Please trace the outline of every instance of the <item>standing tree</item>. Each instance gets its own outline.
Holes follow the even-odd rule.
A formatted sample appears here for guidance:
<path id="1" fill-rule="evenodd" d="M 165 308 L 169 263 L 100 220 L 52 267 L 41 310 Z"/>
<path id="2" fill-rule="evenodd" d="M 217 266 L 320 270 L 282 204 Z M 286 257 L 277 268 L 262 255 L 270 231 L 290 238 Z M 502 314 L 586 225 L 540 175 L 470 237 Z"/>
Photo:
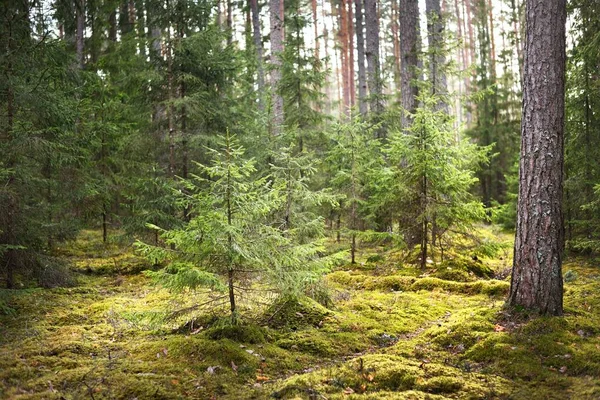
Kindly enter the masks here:
<path id="1" fill-rule="evenodd" d="M 526 0 L 526 41 L 523 83 L 524 85 L 519 194 L 514 259 L 509 304 L 537 310 L 542 314 L 561 315 L 563 311 L 563 286 L 561 270 L 564 237 L 562 207 L 562 188 L 565 75 L 565 42 L 566 0 Z"/>
<path id="2" fill-rule="evenodd" d="M 284 0 L 270 0 L 270 20 L 271 58 L 271 68 L 272 114 L 272 125 L 271 132 L 273 136 L 277 136 L 281 134 L 284 121 L 284 106 L 283 97 L 280 92 L 279 84 L 281 79 L 282 54 L 284 50 Z"/>

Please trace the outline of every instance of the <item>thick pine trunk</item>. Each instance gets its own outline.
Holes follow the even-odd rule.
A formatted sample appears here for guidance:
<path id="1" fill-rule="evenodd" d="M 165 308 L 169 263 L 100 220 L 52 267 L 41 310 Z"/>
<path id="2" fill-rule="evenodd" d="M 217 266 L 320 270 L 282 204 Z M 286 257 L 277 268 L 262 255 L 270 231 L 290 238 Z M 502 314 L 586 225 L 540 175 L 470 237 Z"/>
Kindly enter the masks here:
<path id="1" fill-rule="evenodd" d="M 563 151 L 565 72 L 565 36 L 566 0 L 526 0 L 526 35 L 523 86 L 523 107 L 519 194 L 514 259 L 509 304 L 536 310 L 544 314 L 561 315 L 563 311 L 563 287 L 561 267 L 564 244 L 564 234 L 562 208 L 563 184 Z"/>
<path id="2" fill-rule="evenodd" d="M 358 93 L 359 111 L 362 116 L 366 115 L 368 111 L 367 100 L 366 102 L 367 92 L 366 74 L 365 65 L 365 49 L 364 36 L 362 0 L 354 0 L 355 7 L 356 31 L 357 54 L 358 74 Z"/>
<path id="3" fill-rule="evenodd" d="M 271 74 L 272 106 L 272 121 L 271 132 L 273 136 L 279 136 L 282 132 L 284 120 L 284 108 L 283 99 L 279 89 L 281 78 L 281 73 L 282 61 L 281 57 L 284 50 L 284 0 L 270 0 L 270 20 L 271 58 L 272 69 Z"/>

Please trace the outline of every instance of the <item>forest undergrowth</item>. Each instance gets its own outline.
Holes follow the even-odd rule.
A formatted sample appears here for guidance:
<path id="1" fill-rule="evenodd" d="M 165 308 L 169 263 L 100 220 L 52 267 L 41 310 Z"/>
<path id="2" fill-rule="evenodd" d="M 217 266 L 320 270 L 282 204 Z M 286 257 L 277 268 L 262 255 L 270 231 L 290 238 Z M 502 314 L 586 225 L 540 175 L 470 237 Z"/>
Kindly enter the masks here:
<path id="1" fill-rule="evenodd" d="M 84 231 L 78 239 L 59 250 L 61 257 L 69 261 L 77 283 L 69 288 L 0 290 L 0 398 L 26 399 L 316 399 L 591 399 L 600 397 L 600 275 L 597 258 L 569 258 L 565 264 L 565 316 L 558 318 L 535 317 L 523 311 L 505 309 L 512 250 L 511 236 L 489 227 L 479 227 L 477 234 L 501 244 L 492 258 L 459 248 L 446 250 L 443 263 L 437 253 L 422 271 L 416 254 L 379 245 L 362 245 L 356 264 L 345 264 L 326 275 L 323 286 L 315 287 L 311 297 L 298 302 L 276 298 L 260 286 L 240 296 L 243 319 L 238 327 L 229 325 L 221 294 L 202 291 L 173 294 L 153 284 L 142 271 L 153 267 L 127 247 L 102 244 L 98 232 Z M 341 246 L 331 241 L 332 252 Z"/>

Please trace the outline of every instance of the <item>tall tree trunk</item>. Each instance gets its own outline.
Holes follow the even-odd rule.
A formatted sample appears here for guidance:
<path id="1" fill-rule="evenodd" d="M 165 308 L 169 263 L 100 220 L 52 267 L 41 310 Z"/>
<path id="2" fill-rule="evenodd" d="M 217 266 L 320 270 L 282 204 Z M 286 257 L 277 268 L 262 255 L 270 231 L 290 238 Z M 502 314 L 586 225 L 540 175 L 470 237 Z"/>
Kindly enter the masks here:
<path id="1" fill-rule="evenodd" d="M 380 68 L 380 62 L 379 23 L 377 9 L 377 0 L 364 0 L 365 10 L 366 45 L 367 74 L 370 102 L 369 100 L 371 113 L 378 115 L 383 112 L 382 93 L 382 84 Z M 377 134 L 379 138 L 383 136 L 381 129 Z"/>
<path id="2" fill-rule="evenodd" d="M 86 14 L 85 9 L 85 0 L 79 0 L 76 5 L 76 52 L 78 64 L 79 68 L 83 69 L 85 60 L 84 53 L 84 44 L 85 22 L 85 18 Z"/>
<path id="3" fill-rule="evenodd" d="M 563 151 L 565 84 L 565 40 L 566 0 L 526 0 L 526 34 L 523 88 L 523 106 L 520 175 L 516 235 L 514 249 L 514 259 L 509 300 L 509 304 L 536 310 L 544 314 L 563 315 L 562 255 L 564 247 L 564 233 L 562 209 L 563 190 Z"/>
<path id="4" fill-rule="evenodd" d="M 258 0 L 250 0 L 250 5 L 252 21 L 253 39 L 257 60 L 257 74 L 258 96 L 258 105 L 260 111 L 264 111 L 265 107 L 264 100 L 265 83 L 264 79 L 263 56 L 263 47 L 260 26 L 260 18 L 258 4 Z"/>
<path id="5" fill-rule="evenodd" d="M 232 0 L 227 0 L 227 44 L 231 46 L 233 39 L 233 7 Z"/>
<path id="6" fill-rule="evenodd" d="M 346 26 L 347 28 L 348 50 L 348 58 L 349 68 L 348 72 L 349 82 L 350 102 L 350 106 L 354 108 L 356 100 L 355 73 L 354 45 L 353 13 L 352 0 L 345 0 L 344 2 L 347 9 L 347 14 L 346 12 L 347 20 Z"/>
<path id="7" fill-rule="evenodd" d="M 447 94 L 447 86 L 446 77 L 444 69 L 445 59 L 444 50 L 444 24 L 441 11 L 440 0 L 426 0 L 427 25 L 428 33 L 429 55 L 430 63 L 429 68 L 430 80 L 432 87 L 432 93 L 438 96 L 442 96 L 438 102 L 438 109 L 444 109 L 447 113 L 447 104 L 443 97 Z"/>
<path id="8" fill-rule="evenodd" d="M 338 38 L 341 50 L 340 53 L 340 63 L 342 71 L 343 97 L 343 112 L 345 116 L 348 116 L 350 112 L 350 87 L 349 64 L 348 27 L 347 28 L 348 23 L 346 3 L 346 0 L 341 0 L 338 13 L 338 27 L 339 25 Z"/>
<path id="9" fill-rule="evenodd" d="M 359 112 L 364 118 L 368 111 L 368 107 L 366 99 L 367 95 L 367 88 L 365 64 L 365 49 L 364 36 L 362 0 L 354 0 L 355 7 L 356 29 L 357 54 L 358 74 L 358 92 Z"/>
<path id="10" fill-rule="evenodd" d="M 416 111 L 417 105 L 418 86 L 417 82 L 419 75 L 417 70 L 418 64 L 420 46 L 419 23 L 419 7 L 418 0 L 399 0 L 400 4 L 400 43 L 401 65 L 401 104 L 403 109 L 401 125 L 403 130 L 408 129 L 412 123 L 412 119 L 410 115 Z"/>
<path id="11" fill-rule="evenodd" d="M 466 22 L 468 29 L 469 43 L 468 41 L 469 56 L 470 60 L 469 65 L 475 64 L 475 43 L 473 31 L 473 23 L 472 0 L 464 0 L 466 4 L 466 8 L 467 14 Z"/>
<path id="12" fill-rule="evenodd" d="M 400 85 L 400 62 L 401 58 L 400 53 L 399 25 L 399 13 L 398 0 L 392 0 L 391 26 L 392 34 L 393 53 L 394 67 L 394 86 L 398 89 Z"/>
<path id="13" fill-rule="evenodd" d="M 136 0 L 135 5 L 137 23 L 136 28 L 137 28 L 138 46 L 141 55 L 144 59 L 147 53 L 146 44 L 146 13 L 143 0 Z"/>
<path id="14" fill-rule="evenodd" d="M 270 20 L 271 58 L 272 69 L 271 74 L 272 106 L 271 135 L 278 136 L 282 133 L 284 118 L 284 111 L 283 98 L 280 92 L 280 88 L 282 61 L 282 54 L 284 50 L 284 0 L 269 0 L 270 4 Z"/>
<path id="15" fill-rule="evenodd" d="M 320 62 L 320 56 L 319 52 L 320 48 L 318 27 L 317 0 L 311 0 L 312 14 L 312 21 L 314 30 L 313 35 L 314 33 L 314 39 L 315 43 L 314 52 L 317 62 Z"/>

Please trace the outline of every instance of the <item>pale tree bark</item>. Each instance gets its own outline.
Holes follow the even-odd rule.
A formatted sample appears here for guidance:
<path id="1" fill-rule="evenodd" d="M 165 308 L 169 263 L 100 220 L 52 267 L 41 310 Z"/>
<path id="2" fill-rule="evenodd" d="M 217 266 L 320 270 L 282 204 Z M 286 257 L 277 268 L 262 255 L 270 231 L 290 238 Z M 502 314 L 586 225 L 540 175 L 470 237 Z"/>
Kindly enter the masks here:
<path id="1" fill-rule="evenodd" d="M 314 37 L 315 45 L 314 52 L 317 62 L 320 62 L 320 44 L 318 28 L 317 5 L 317 0 L 312 0 L 311 2 L 312 14 L 312 18 L 314 33 Z"/>
<path id="2" fill-rule="evenodd" d="M 464 0 L 466 5 L 466 11 L 467 15 L 466 20 L 466 24 L 468 28 L 468 32 L 469 40 L 468 44 L 469 54 L 469 65 L 475 64 L 475 43 L 473 29 L 473 19 L 472 4 L 472 0 Z"/>
<path id="3" fill-rule="evenodd" d="M 263 61 L 263 47 L 261 34 L 260 19 L 258 4 L 258 0 L 250 0 L 250 5 L 252 22 L 253 38 L 257 60 L 257 74 L 258 96 L 258 104 L 260 112 L 265 110 L 264 102 L 264 89 L 265 87 Z"/>
<path id="4" fill-rule="evenodd" d="M 284 118 L 284 113 L 283 98 L 279 90 L 281 78 L 282 56 L 284 49 L 284 0 L 270 0 L 270 20 L 271 58 L 272 69 L 271 74 L 272 106 L 271 133 L 274 136 L 278 136 L 282 133 Z"/>
<path id="5" fill-rule="evenodd" d="M 369 94 L 370 112 L 377 115 L 383 112 L 382 94 L 382 85 L 380 63 L 379 22 L 377 10 L 377 0 L 364 0 L 365 12 L 366 44 L 367 75 Z M 378 132 L 378 136 L 381 136 L 381 132 Z"/>
<path id="6" fill-rule="evenodd" d="M 397 89 L 399 87 L 400 77 L 400 51 L 399 28 L 399 19 L 398 0 L 392 0 L 391 17 L 392 42 L 393 46 L 394 72 L 394 83 Z"/>
<path id="7" fill-rule="evenodd" d="M 339 28 L 338 35 L 338 40 L 340 44 L 341 51 L 340 52 L 340 62 L 342 74 L 343 98 L 343 113 L 348 117 L 350 109 L 350 87 L 349 64 L 348 31 L 347 23 L 348 23 L 346 4 L 346 0 L 341 0 L 338 13 L 338 24 Z"/>
<path id="8" fill-rule="evenodd" d="M 519 193 L 513 267 L 509 300 L 510 305 L 536 310 L 543 314 L 562 315 L 563 309 L 562 254 L 564 249 L 564 233 L 562 207 L 563 185 L 563 158 L 565 90 L 565 38 L 566 0 L 526 0 L 526 26 L 523 86 L 523 103 Z"/>
<path id="9" fill-rule="evenodd" d="M 356 31 L 357 54 L 358 74 L 358 95 L 359 111 L 362 116 L 366 115 L 368 111 L 368 107 L 366 99 L 367 95 L 367 85 L 366 81 L 365 58 L 364 30 L 363 21 L 363 12 L 362 8 L 363 2 L 362 0 L 354 0 L 355 7 Z"/>
<path id="10" fill-rule="evenodd" d="M 354 44 L 354 35 L 353 22 L 354 18 L 353 15 L 352 0 L 344 0 L 347 8 L 347 22 L 346 24 L 347 28 L 348 48 L 348 52 L 349 72 L 348 70 L 349 80 L 350 102 L 351 108 L 355 106 L 356 99 L 355 74 Z"/>

